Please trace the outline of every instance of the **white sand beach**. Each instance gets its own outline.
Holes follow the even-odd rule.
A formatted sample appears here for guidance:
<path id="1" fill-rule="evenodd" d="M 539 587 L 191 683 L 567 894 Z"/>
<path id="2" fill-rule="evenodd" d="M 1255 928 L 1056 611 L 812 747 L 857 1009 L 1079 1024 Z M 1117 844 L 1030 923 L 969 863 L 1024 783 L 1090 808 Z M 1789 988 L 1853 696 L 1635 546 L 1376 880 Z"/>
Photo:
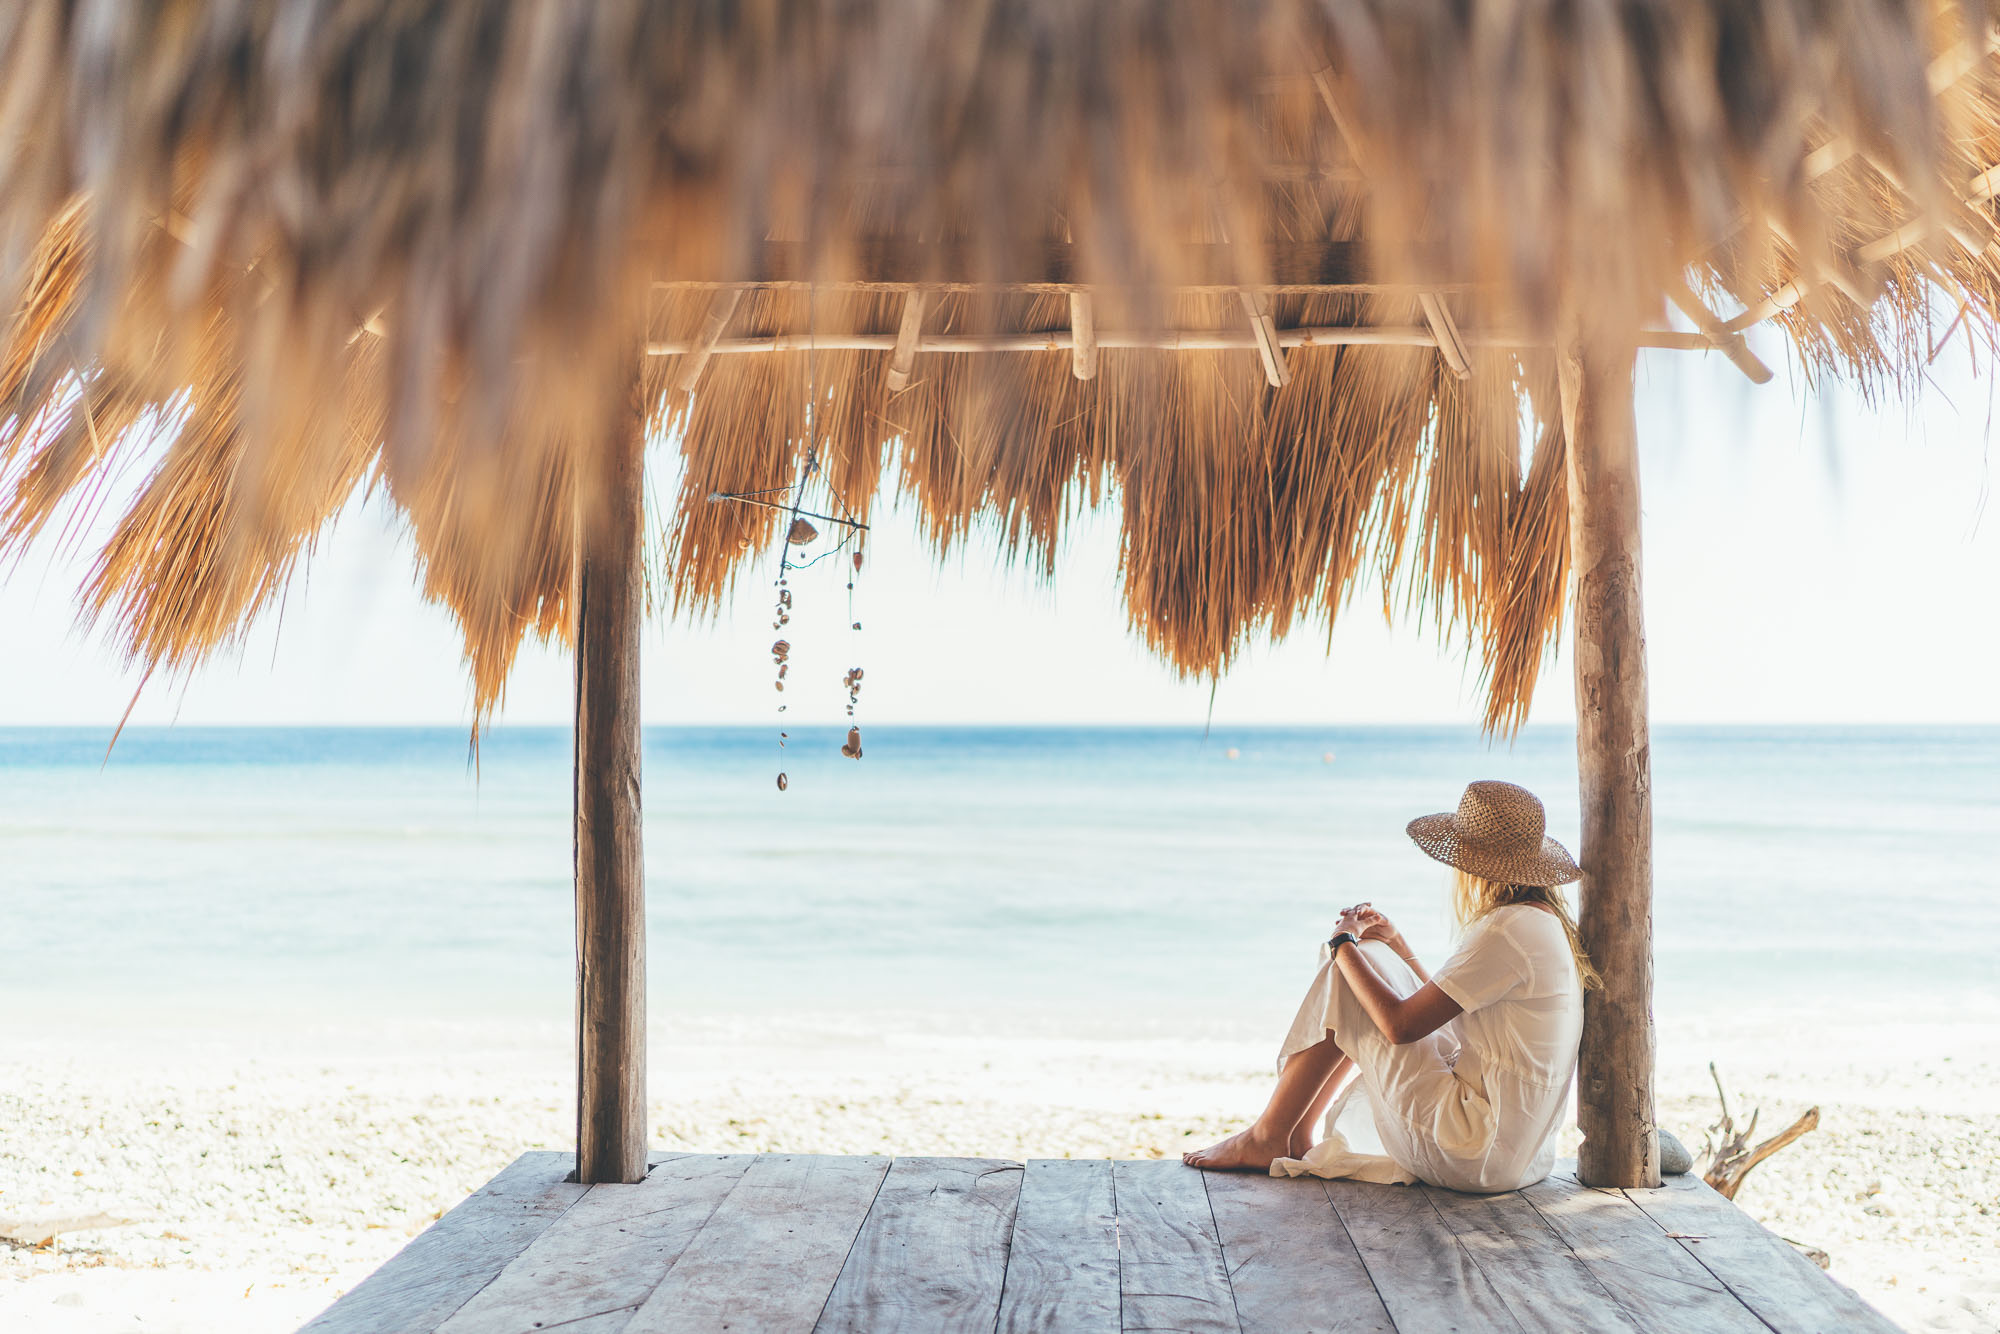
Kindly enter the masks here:
<path id="1" fill-rule="evenodd" d="M 301 1031 L 194 1028 L 104 1036 L 104 1029 L 15 1023 L 0 1068 L 0 1218 L 103 1213 L 135 1222 L 60 1236 L 55 1247 L 0 1242 L 0 1329 L 66 1334 L 129 1331 L 241 1334 L 295 1328 L 524 1148 L 568 1146 L 571 1114 L 566 1034 L 475 1026 Z M 1081 1035 L 913 1016 L 655 1019 L 652 1139 L 663 1148 L 1134 1157 L 1174 1154 L 1240 1126 L 1263 1098 L 1273 1042 L 1245 1032 L 1165 1033 L 1129 1026 Z M 1718 1061 L 1740 1113 L 1762 1106 L 1767 1130 L 1817 1103 L 1822 1128 L 1753 1173 L 1739 1203 L 1783 1236 L 1830 1252 L 1833 1272 L 1911 1330 L 2000 1331 L 2000 1021 L 1947 1015 L 1873 1028 L 1817 1016 L 1767 1015 L 1745 1023 L 1670 1024 L 1662 1030 L 1661 1119 L 1696 1149 L 1716 1107 L 1704 1063 Z"/>

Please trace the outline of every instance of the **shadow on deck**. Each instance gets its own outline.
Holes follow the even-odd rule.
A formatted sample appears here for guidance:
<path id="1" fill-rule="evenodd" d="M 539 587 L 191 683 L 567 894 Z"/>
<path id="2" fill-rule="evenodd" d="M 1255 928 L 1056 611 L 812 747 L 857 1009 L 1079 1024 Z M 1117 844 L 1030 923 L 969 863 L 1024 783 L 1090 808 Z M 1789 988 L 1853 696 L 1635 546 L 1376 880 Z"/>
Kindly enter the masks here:
<path id="1" fill-rule="evenodd" d="M 659 1331 L 1136 1331 L 1697 1331 L 1701 1334 L 1886 1331 L 1895 1326 L 1695 1178 L 1682 1176 L 1658 1191 L 1593 1190 L 1577 1184 L 1565 1163 L 1554 1177 L 1524 1191 L 1485 1198 L 1431 1188 L 1201 1174 L 1174 1161 L 1030 1160 L 752 1155 L 660 1155 L 642 1184 L 587 1187 L 566 1183 L 569 1154 L 526 1153 L 304 1328 L 311 1334 L 655 1334 Z"/>

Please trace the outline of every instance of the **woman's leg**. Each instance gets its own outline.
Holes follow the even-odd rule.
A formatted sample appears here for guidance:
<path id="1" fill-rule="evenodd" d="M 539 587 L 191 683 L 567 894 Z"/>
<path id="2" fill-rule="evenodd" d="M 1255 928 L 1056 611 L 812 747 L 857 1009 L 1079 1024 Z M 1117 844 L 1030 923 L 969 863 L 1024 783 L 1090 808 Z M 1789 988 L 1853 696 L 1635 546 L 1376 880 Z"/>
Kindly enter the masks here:
<path id="1" fill-rule="evenodd" d="M 1290 1134 L 1287 1157 L 1300 1158 L 1317 1142 L 1317 1132 L 1331 1103 L 1359 1072 L 1352 1057 L 1347 1057 L 1336 1066 Z"/>
<path id="2" fill-rule="evenodd" d="M 1248 1129 L 1203 1150 L 1184 1154 L 1183 1162 L 1204 1169 L 1244 1169 L 1267 1170 L 1275 1158 L 1291 1155 L 1294 1134 L 1309 1117 L 1321 1116 L 1353 1064 L 1329 1035 L 1321 1042 L 1294 1053 L 1284 1066 L 1266 1108 Z"/>

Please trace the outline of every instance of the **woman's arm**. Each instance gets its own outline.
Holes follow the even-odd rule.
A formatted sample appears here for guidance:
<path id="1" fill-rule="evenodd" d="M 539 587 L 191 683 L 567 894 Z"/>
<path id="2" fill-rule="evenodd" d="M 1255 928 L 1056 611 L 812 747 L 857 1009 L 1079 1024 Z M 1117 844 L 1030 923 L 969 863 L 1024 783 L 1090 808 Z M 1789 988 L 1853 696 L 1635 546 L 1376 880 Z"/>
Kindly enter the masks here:
<path id="1" fill-rule="evenodd" d="M 1424 1038 L 1464 1012 L 1461 1006 L 1430 980 L 1408 998 L 1400 997 L 1389 987 L 1360 949 L 1346 946 L 1336 951 L 1335 965 L 1365 1011 L 1385 1037 L 1392 1043 L 1400 1046 Z M 1355 931 L 1354 914 L 1344 914 L 1336 931 Z"/>
<path id="2" fill-rule="evenodd" d="M 1354 932 L 1359 938 L 1380 940 L 1389 945 L 1411 968 L 1421 981 L 1430 982 L 1430 975 L 1391 921 L 1368 903 L 1362 903 L 1352 910 L 1356 919 L 1364 925 Z"/>

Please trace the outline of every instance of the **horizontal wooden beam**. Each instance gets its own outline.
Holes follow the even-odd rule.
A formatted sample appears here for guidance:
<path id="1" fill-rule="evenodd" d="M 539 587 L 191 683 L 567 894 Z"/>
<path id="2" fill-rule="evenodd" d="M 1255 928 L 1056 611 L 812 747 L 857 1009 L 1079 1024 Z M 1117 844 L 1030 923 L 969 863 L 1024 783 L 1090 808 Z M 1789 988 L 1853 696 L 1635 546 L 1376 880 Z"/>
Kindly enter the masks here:
<path id="1" fill-rule="evenodd" d="M 1335 326 L 1279 329 L 1275 336 L 1279 347 L 1364 346 L 1436 347 L 1435 335 L 1425 326 Z M 792 333 L 717 341 L 707 351 L 713 355 L 820 350 L 897 350 L 898 334 L 826 333 Z M 1181 351 L 1258 350 L 1260 343 L 1246 327 L 1245 332 L 1186 330 L 1124 332 L 1096 331 L 1095 347 Z M 915 345 L 918 353 L 1041 352 L 1072 351 L 1076 343 L 1069 329 L 1040 332 L 993 334 L 924 334 Z M 1638 337 L 1637 347 L 1708 351 L 1715 345 L 1702 334 L 1671 330 L 1647 330 Z M 1550 340 L 1526 334 L 1498 331 L 1462 334 L 1465 345 L 1489 347 L 1550 347 Z M 681 355 L 697 349 L 688 341 L 648 343 L 649 356 Z"/>
<path id="2" fill-rule="evenodd" d="M 815 250 L 802 241 L 763 241 L 741 271 L 686 272 L 657 278 L 656 288 L 808 285 L 869 289 L 919 286 L 945 290 L 973 288 L 1066 290 L 1086 286 L 1075 243 L 1053 240 L 1020 246 L 1008 271 L 994 272 L 988 263 L 995 257 L 964 241 L 917 242 L 893 238 L 871 238 L 852 245 Z M 1261 247 L 1262 273 L 1254 272 L 1246 247 L 1216 243 L 1193 243 L 1183 246 L 1171 278 L 1174 288 L 1232 292 L 1253 279 L 1262 289 L 1365 289 L 1408 284 L 1383 283 L 1371 274 L 1360 241 L 1276 241 Z"/>

